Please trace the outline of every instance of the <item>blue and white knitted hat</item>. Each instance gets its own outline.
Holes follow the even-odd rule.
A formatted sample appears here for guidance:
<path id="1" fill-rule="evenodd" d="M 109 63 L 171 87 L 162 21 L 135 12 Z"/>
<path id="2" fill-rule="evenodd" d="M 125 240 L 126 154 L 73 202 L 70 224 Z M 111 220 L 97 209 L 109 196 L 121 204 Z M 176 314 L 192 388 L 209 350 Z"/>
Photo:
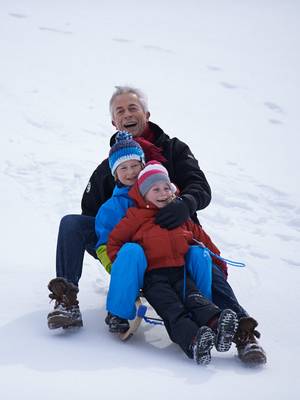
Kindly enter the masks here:
<path id="1" fill-rule="evenodd" d="M 141 146 L 135 141 L 130 133 L 126 131 L 118 131 L 115 140 L 115 144 L 111 148 L 109 154 L 109 164 L 111 171 L 112 175 L 115 175 L 116 170 L 119 165 L 123 162 L 130 160 L 137 160 L 145 164 L 145 158 L 143 150 Z"/>

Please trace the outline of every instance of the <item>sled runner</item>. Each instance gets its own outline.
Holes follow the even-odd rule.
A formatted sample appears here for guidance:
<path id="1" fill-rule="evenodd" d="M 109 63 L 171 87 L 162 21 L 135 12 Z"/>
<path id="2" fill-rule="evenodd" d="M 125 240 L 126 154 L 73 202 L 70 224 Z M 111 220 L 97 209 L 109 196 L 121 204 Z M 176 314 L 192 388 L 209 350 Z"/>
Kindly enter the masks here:
<path id="1" fill-rule="evenodd" d="M 143 304 L 142 303 L 140 298 L 138 298 L 136 302 L 137 311 L 136 316 L 134 320 L 130 322 L 130 327 L 127 331 L 123 333 L 119 333 L 119 336 L 122 341 L 125 341 L 132 337 L 135 332 L 136 332 L 140 325 L 143 320 L 148 323 L 158 325 L 163 325 L 163 321 L 160 319 L 146 316 L 147 308 L 147 306 Z"/>

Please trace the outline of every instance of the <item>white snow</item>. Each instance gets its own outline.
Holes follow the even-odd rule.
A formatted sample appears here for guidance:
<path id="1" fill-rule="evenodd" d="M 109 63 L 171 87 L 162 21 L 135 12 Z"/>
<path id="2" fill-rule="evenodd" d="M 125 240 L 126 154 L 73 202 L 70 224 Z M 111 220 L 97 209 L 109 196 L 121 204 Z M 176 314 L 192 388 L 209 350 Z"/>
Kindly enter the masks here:
<path id="1" fill-rule="evenodd" d="M 0 399 L 90 399 L 151 398 L 260 399 L 296 399 L 300 388 L 298 367 L 299 363 L 300 207 L 299 136 L 300 2 L 291 0 L 244 0 L 128 1 L 74 0 L 0 0 L 0 50 L 1 192 L 0 201 L 1 223 Z M 259 322 L 262 344 L 268 354 L 268 363 L 264 368 L 250 369 L 240 365 L 234 348 L 225 354 L 213 352 L 213 359 L 209 367 L 198 367 L 170 342 L 163 328 L 144 325 L 128 343 L 122 343 L 107 331 L 104 321 L 108 277 L 93 258 L 86 256 L 80 287 L 80 302 L 85 327 L 77 333 L 50 332 L 46 324 L 46 315 L 52 307 L 48 301 L 47 283 L 55 274 L 55 253 L 58 225 L 62 215 L 80 212 L 81 195 L 92 172 L 109 151 L 109 137 L 114 131 L 110 121 L 108 102 L 115 85 L 128 83 L 141 88 L 148 94 L 152 121 L 157 123 L 172 136 L 177 136 L 189 144 L 206 174 L 213 191 L 213 200 L 209 207 L 198 213 L 202 223 L 222 250 L 223 256 L 248 263 L 246 269 L 231 268 L 229 279 L 241 303 Z"/>

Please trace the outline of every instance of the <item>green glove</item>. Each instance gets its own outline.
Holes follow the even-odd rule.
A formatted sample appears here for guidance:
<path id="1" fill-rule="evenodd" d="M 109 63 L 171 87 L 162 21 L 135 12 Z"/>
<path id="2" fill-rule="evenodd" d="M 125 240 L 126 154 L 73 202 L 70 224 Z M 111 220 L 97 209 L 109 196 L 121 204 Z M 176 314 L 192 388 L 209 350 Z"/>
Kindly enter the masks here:
<path id="1" fill-rule="evenodd" d="M 111 273 L 111 269 L 112 265 L 111 261 L 107 253 L 107 246 L 105 245 L 101 245 L 97 248 L 96 252 L 97 256 L 101 263 L 109 274 Z"/>

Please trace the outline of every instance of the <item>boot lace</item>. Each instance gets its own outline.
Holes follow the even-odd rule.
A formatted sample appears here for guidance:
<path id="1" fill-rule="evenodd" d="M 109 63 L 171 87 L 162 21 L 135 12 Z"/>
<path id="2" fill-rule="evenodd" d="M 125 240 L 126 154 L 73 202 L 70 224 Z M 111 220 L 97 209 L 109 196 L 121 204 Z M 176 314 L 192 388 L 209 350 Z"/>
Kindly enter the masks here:
<path id="1" fill-rule="evenodd" d="M 235 342 L 237 346 L 243 346 L 249 343 L 256 343 L 256 338 L 259 339 L 261 335 L 260 335 L 259 331 L 255 329 L 258 324 L 257 323 L 253 318 L 249 317 L 244 317 L 246 318 L 241 318 L 239 322 L 239 326 L 237 332 L 235 336 Z"/>

